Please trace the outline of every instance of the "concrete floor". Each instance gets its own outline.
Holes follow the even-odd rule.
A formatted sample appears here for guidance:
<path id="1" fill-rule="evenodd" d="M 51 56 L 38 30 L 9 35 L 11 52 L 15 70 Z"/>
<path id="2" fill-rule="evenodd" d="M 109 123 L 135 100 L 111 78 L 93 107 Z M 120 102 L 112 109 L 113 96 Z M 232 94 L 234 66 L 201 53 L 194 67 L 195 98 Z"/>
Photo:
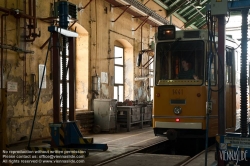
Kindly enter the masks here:
<path id="1" fill-rule="evenodd" d="M 89 135 L 87 136 L 94 137 L 94 142 L 97 143 L 107 143 L 109 148 L 106 152 L 98 152 L 90 151 L 90 156 L 85 159 L 86 163 L 87 166 L 98 164 L 100 162 L 123 154 L 132 152 L 155 143 L 162 142 L 167 140 L 167 138 L 160 137 L 156 137 L 153 132 L 153 129 L 150 127 L 146 127 L 148 128 L 138 129 L 133 130 L 130 132 L 123 132 L 112 134 L 107 134 Z"/>
<path id="2" fill-rule="evenodd" d="M 136 153 L 131 155 L 130 155 L 112 162 L 110 163 L 105 164 L 104 166 L 174 166 L 181 165 L 179 164 L 186 160 L 189 159 L 189 156 L 170 155 L 158 154 L 150 154 L 140 153 Z"/>
<path id="3" fill-rule="evenodd" d="M 93 137 L 94 139 L 94 143 L 104 143 L 108 145 L 108 150 L 106 151 L 90 150 L 89 152 L 89 156 L 83 159 L 78 159 L 85 162 L 84 164 L 85 166 L 89 166 L 97 164 L 103 161 L 123 154 L 135 151 L 149 145 L 154 144 L 160 142 L 166 141 L 168 139 L 161 137 L 156 137 L 153 132 L 152 127 L 145 127 L 142 129 L 135 127 L 130 132 L 126 132 L 126 130 L 121 130 L 120 132 L 112 134 L 106 133 L 98 134 L 94 134 L 84 135 L 84 137 Z M 27 143 L 23 144 L 22 144 L 15 146 L 10 147 L 9 151 L 17 151 L 24 150 L 27 145 Z M 43 142 L 41 141 L 38 141 L 31 143 L 31 147 L 48 147 L 48 144 L 41 143 Z M 83 164 L 67 163 L 68 164 L 61 163 L 59 164 L 53 163 L 53 165 L 68 166 L 81 165 Z M 30 165 L 42 166 L 49 165 L 51 166 L 51 164 L 40 164 L 39 161 L 43 162 L 45 159 L 42 158 L 42 160 L 39 160 L 38 163 L 34 164 L 28 164 Z M 27 164 L 25 163 L 15 163 L 12 165 L 26 166 Z M 17 158 L 16 155 L 15 158 Z M 28 159 L 23 159 L 26 160 Z M 46 159 L 49 160 L 51 159 Z"/>
<path id="4" fill-rule="evenodd" d="M 196 157 L 193 157 L 195 158 L 189 160 L 189 162 L 187 162 L 185 166 L 204 166 L 205 164 L 205 151 L 201 152 L 201 153 L 196 155 Z M 215 153 L 216 149 L 214 145 L 213 147 L 208 150 L 207 153 L 207 166 L 217 166 L 217 162 L 215 160 Z"/>
<path id="5" fill-rule="evenodd" d="M 30 166 L 34 165 L 39 166 L 74 166 L 79 165 L 90 166 L 99 165 L 97 164 L 116 157 L 120 159 L 105 164 L 107 166 L 112 166 L 116 165 L 123 166 L 137 166 L 141 165 L 145 166 L 149 165 L 150 166 L 164 166 L 171 166 L 178 165 L 178 163 L 185 161 L 190 158 L 189 156 L 185 156 L 157 154 L 153 154 L 133 153 L 133 152 L 150 145 L 159 143 L 168 140 L 164 137 L 157 137 L 154 135 L 152 127 L 145 127 L 142 129 L 136 128 L 132 128 L 131 132 L 126 132 L 126 130 L 111 134 L 108 133 L 84 135 L 84 137 L 94 137 L 94 143 L 104 143 L 108 144 L 108 151 L 101 151 L 95 150 L 89 151 L 89 156 L 85 158 L 71 159 L 66 163 L 41 164 L 40 162 L 49 161 L 55 161 L 49 158 L 47 159 L 42 159 L 38 160 L 38 163 L 34 164 L 24 164 L 26 163 L 18 164 L 14 164 L 12 165 L 25 166 Z M 24 149 L 27 144 L 21 144 L 23 145 L 14 146 L 10 148 L 11 151 Z M 32 142 L 31 146 L 48 146 L 40 141 L 33 143 Z M 72 161 L 76 161 L 85 162 L 80 164 L 72 163 Z M 211 160 L 213 162 L 214 157 L 209 156 L 209 161 Z M 119 156 L 124 156 L 122 155 L 126 156 L 122 158 L 119 158 Z M 191 163 L 188 165 L 196 166 Z M 201 162 L 204 161 L 201 157 Z M 199 163 L 197 160 L 195 163 Z"/>

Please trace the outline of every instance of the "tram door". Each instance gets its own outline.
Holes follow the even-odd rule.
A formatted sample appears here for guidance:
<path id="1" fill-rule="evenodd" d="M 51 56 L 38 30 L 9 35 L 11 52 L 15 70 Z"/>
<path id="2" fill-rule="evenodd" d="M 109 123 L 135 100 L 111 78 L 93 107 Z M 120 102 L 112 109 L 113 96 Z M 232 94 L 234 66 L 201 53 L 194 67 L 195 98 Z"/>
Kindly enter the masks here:
<path id="1" fill-rule="evenodd" d="M 225 87 L 226 93 L 226 128 L 230 128 L 234 127 L 234 122 L 233 118 L 235 115 L 235 84 L 234 80 L 235 76 L 235 67 L 234 57 L 233 50 L 228 48 L 226 50 L 226 78 L 225 76 L 226 82 L 226 89 Z"/>

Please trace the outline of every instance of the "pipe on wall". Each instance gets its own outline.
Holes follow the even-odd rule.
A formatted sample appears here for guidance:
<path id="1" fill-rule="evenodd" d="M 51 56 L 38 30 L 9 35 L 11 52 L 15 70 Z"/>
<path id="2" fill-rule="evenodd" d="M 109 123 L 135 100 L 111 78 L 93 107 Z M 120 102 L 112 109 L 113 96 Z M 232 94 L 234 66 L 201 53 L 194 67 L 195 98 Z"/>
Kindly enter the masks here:
<path id="1" fill-rule="evenodd" d="M 143 49 L 143 24 L 141 27 L 141 52 Z M 143 68 L 141 66 L 141 78 L 143 74 L 142 75 L 143 71 Z"/>
<path id="2" fill-rule="evenodd" d="M 26 55 L 28 54 L 24 53 L 24 57 L 23 72 L 23 102 L 25 102 L 26 98 L 26 75 L 27 77 L 26 68 L 26 63 L 27 59 Z M 24 10 L 23 8 L 25 15 L 27 11 L 26 10 L 26 0 L 23 1 L 24 8 Z M 24 24 L 24 28 L 25 27 L 27 26 L 26 21 L 26 19 L 23 20 Z M 26 50 L 26 43 L 24 43 L 23 46 L 24 48 L 22 49 Z M 26 29 L 23 30 L 24 36 L 26 36 Z M 24 109 L 24 104 L 23 106 L 23 111 Z"/>
<path id="3" fill-rule="evenodd" d="M 29 15 L 26 14 L 26 7 L 25 9 L 25 13 L 22 13 L 18 10 L 14 10 L 1 7 L 0 6 L 0 11 L 5 13 L 1 15 L 1 45 L 3 45 L 3 18 L 9 15 L 13 15 L 16 19 L 24 18 L 24 22 L 26 22 L 26 19 L 29 19 L 29 23 L 30 25 L 28 26 L 29 30 L 29 35 L 26 36 L 26 38 L 28 38 L 32 37 L 33 38 L 28 40 L 26 39 L 23 41 L 28 42 L 32 42 L 34 41 L 36 37 L 40 37 L 40 30 L 38 35 L 35 33 L 36 27 L 36 22 L 37 24 L 36 17 L 36 0 L 29 0 L 28 4 L 29 8 Z M 1 88 L 3 88 L 3 49 L 5 48 L 1 47 L 1 84 Z M 24 78 L 26 75 L 26 53 L 25 55 L 25 59 Z M 26 1 L 24 1 L 24 6 L 26 5 Z M 32 22 L 33 20 L 33 26 L 31 26 Z M 31 29 L 33 29 L 33 33 L 32 34 Z M 23 90 L 26 91 L 26 89 Z M 33 8 L 32 6 L 33 3 Z M 26 78 L 25 81 L 26 83 Z"/>
<path id="4" fill-rule="evenodd" d="M 36 38 L 41 36 L 41 34 L 40 29 L 38 35 L 36 32 L 36 25 L 37 21 L 36 16 L 36 0 L 29 0 L 28 5 L 29 9 L 29 14 L 19 12 L 21 11 L 17 9 L 13 10 L 14 9 L 9 9 L 1 7 L 0 6 L 0 11 L 7 13 L 14 16 L 16 18 L 20 18 L 29 19 L 29 23 L 30 25 L 28 25 L 29 31 L 29 35 L 26 36 L 26 38 L 28 38 L 32 37 L 32 39 L 26 39 L 23 41 L 28 42 L 33 42 Z M 33 26 L 32 24 L 31 26 L 32 22 L 33 20 Z M 33 29 L 33 32 L 30 30 Z"/>
<path id="5" fill-rule="evenodd" d="M 16 18 L 25 18 L 34 19 L 34 17 L 20 12 L 19 10 L 8 9 L 6 8 L 0 7 L 0 11 L 7 13 L 9 13 L 9 14 L 14 16 Z"/>
<path id="6" fill-rule="evenodd" d="M 1 47 L 1 89 L 3 89 L 3 47 Z M 1 15 L 1 45 L 3 45 L 3 18 L 8 16 L 9 14 L 10 13 L 5 13 Z"/>
<path id="7" fill-rule="evenodd" d="M 29 33 L 26 37 L 26 38 L 30 38 L 31 36 L 31 27 L 30 27 L 32 23 L 32 21 L 31 23 L 32 19 L 29 19 L 29 23 L 28 27 L 29 29 Z M 28 11 L 29 9 L 28 13 L 29 11 L 29 15 L 32 15 L 31 10 L 31 0 L 29 0 L 28 7 L 29 5 Z M 26 19 L 24 19 L 25 21 L 26 23 Z M 25 2 L 26 2 L 26 1 L 25 0 Z M 26 11 L 25 12 L 26 14 Z"/>
<path id="8" fill-rule="evenodd" d="M 37 38 L 35 37 L 39 37 L 41 36 L 41 32 L 39 29 L 39 34 L 36 33 L 37 24 L 36 13 L 36 0 L 29 0 L 29 15 L 33 17 L 34 18 L 28 18 L 29 20 L 29 24 L 28 26 L 29 30 L 29 34 L 25 37 L 28 38 L 24 40 L 27 42 L 32 42 Z M 32 37 L 32 39 L 27 39 L 31 37 Z M 32 34 L 32 30 L 33 28 L 33 32 Z"/>

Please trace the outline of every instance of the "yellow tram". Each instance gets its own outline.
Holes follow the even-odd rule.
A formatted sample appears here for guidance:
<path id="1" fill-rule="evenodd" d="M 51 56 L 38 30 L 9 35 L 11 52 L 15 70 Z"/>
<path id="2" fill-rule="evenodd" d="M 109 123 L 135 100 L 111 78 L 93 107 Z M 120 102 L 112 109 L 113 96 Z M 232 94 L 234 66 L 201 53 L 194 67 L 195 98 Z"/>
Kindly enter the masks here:
<path id="1" fill-rule="evenodd" d="M 218 87 L 218 69 L 220 67 L 220 60 L 216 54 L 210 61 L 210 69 L 208 63 L 208 55 L 211 49 L 215 49 L 216 41 L 216 36 L 212 48 L 210 44 L 207 30 L 188 30 L 174 31 L 175 26 L 164 25 L 159 27 L 156 36 L 156 47 L 154 61 L 154 89 L 153 112 L 153 127 L 155 135 L 160 136 L 165 136 L 172 140 L 178 138 L 199 138 L 197 137 L 205 138 L 206 132 L 206 111 L 211 111 L 209 116 L 208 137 L 214 137 L 218 132 L 218 90 L 222 87 Z M 239 58 L 240 54 L 235 49 L 238 45 L 233 39 L 226 38 L 226 50 L 225 75 L 226 87 L 225 89 L 226 103 L 225 109 L 226 115 L 225 119 L 226 123 L 226 129 L 236 130 L 239 126 L 237 116 L 237 112 L 240 108 L 240 99 L 239 78 L 240 68 L 239 64 L 240 60 Z M 211 96 L 211 102 L 208 102 L 208 92 Z M 208 87 L 208 72 L 209 73 L 210 89 Z"/>

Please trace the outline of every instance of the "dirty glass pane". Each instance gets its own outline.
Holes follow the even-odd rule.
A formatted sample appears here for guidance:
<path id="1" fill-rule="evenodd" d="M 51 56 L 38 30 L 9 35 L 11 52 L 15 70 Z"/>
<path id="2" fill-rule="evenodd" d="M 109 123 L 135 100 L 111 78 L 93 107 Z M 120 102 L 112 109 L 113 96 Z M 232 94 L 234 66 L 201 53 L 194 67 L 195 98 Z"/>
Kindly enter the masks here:
<path id="1" fill-rule="evenodd" d="M 114 55 L 115 59 L 114 57 L 114 63 L 117 65 L 123 65 L 123 48 L 115 46 Z"/>
<path id="2" fill-rule="evenodd" d="M 122 102 L 124 101 L 123 96 L 123 86 L 119 86 L 119 100 L 117 101 Z"/>
<path id="3" fill-rule="evenodd" d="M 154 88 L 152 86 L 150 89 L 150 100 L 153 100 L 154 98 Z"/>
<path id="4" fill-rule="evenodd" d="M 123 86 L 119 85 L 120 86 L 114 86 L 114 99 L 115 99 L 120 102 L 123 102 L 124 101 L 123 96 Z"/>
<path id="5" fill-rule="evenodd" d="M 115 66 L 115 84 L 123 84 L 123 67 L 117 66 Z"/>
<path id="6" fill-rule="evenodd" d="M 118 90 L 117 86 L 114 86 L 114 95 L 113 99 L 116 99 L 117 101 L 118 95 Z"/>

